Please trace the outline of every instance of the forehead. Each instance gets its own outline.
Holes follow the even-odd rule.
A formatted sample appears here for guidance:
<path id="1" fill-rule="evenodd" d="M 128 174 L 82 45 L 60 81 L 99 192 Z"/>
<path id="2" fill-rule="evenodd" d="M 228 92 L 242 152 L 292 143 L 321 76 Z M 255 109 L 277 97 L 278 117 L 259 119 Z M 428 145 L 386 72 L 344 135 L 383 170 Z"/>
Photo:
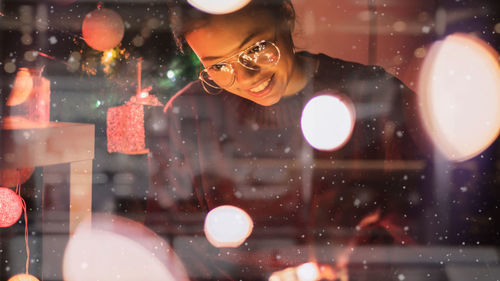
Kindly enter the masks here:
<path id="1" fill-rule="evenodd" d="M 269 13 L 261 12 L 257 13 L 248 13 L 244 14 L 238 13 L 221 16 L 213 16 L 202 26 L 186 34 L 186 40 L 190 46 L 204 64 L 215 62 L 218 58 L 222 58 L 232 54 L 254 42 L 256 40 L 252 40 L 241 46 L 249 36 L 255 35 L 255 39 L 262 39 L 258 37 L 275 31 L 275 23 Z M 203 59 L 210 57 L 214 59 Z"/>

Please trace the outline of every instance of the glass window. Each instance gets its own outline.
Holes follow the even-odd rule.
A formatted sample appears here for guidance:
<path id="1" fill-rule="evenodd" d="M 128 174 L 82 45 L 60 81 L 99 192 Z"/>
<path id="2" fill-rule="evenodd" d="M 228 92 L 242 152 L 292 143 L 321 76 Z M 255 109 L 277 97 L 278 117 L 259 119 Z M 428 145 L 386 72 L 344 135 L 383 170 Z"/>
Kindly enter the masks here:
<path id="1" fill-rule="evenodd" d="M 500 131 L 500 4 L 493 0 L 307 1 L 303 0 L 159 1 L 0 0 L 0 140 L 0 280 L 267 280 L 271 281 L 364 280 L 498 280 L 500 276 L 498 216 L 500 197 L 498 135 Z"/>

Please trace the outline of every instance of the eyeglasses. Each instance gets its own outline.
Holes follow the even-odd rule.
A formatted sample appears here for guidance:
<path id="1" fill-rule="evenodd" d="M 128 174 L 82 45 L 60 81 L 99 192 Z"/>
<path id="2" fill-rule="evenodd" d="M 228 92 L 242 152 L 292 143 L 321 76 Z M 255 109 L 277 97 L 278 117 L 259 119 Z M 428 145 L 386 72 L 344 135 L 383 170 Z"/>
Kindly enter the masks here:
<path id="1" fill-rule="evenodd" d="M 232 85 L 235 80 L 235 70 L 233 66 L 233 62 L 237 62 L 247 69 L 258 71 L 271 67 L 277 64 L 280 58 L 280 51 L 276 44 L 267 40 L 263 40 L 256 43 L 242 51 L 222 61 L 212 65 L 201 71 L 199 78 L 202 82 L 204 88 L 207 93 L 212 94 L 220 93 L 221 89 Z M 237 56 L 237 58 L 233 60 L 229 60 L 234 57 Z"/>

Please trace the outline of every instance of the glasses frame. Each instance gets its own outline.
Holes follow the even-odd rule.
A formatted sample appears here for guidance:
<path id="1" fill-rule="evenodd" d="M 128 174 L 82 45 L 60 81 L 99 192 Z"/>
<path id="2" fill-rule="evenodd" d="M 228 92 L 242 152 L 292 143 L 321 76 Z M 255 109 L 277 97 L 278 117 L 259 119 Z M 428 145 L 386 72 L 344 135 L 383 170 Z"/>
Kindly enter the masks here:
<path id="1" fill-rule="evenodd" d="M 231 70 L 232 77 L 232 81 L 225 87 L 229 87 L 233 85 L 235 80 L 235 73 L 234 75 L 235 70 L 232 65 L 233 61 L 238 63 L 244 67 L 251 70 L 258 71 L 277 65 L 281 57 L 281 52 L 279 48 L 276 43 L 268 40 L 259 40 L 253 44 L 243 50 L 236 53 L 218 62 L 213 64 L 206 68 L 201 71 L 198 78 L 201 80 L 204 90 L 209 94 L 218 94 L 224 89 L 220 86 L 216 87 L 209 84 L 203 77 L 204 73 L 209 76 L 208 69 L 213 66 L 219 64 L 223 64 L 228 66 Z M 260 68 L 253 68 L 248 66 L 241 62 L 241 57 L 247 52 L 256 46 L 265 42 L 268 43 L 272 46 L 277 50 L 278 57 L 274 63 L 264 68 L 258 67 Z M 207 86 L 220 91 L 217 93 L 211 93 L 207 88 Z M 234 57 L 236 57 L 235 59 L 229 60 Z"/>

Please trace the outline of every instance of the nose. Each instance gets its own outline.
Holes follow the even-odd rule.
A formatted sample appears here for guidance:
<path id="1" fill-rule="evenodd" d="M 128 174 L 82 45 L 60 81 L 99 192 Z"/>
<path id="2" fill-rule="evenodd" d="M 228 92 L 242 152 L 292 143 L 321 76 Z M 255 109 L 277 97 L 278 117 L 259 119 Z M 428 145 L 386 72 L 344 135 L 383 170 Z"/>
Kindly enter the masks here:
<path id="1" fill-rule="evenodd" d="M 258 74 L 259 70 L 253 70 L 245 67 L 239 63 L 237 62 L 233 62 L 232 64 L 233 70 L 234 68 L 235 82 L 243 88 L 245 88 L 249 86 L 253 83 L 255 79 L 254 78 L 256 74 Z"/>

